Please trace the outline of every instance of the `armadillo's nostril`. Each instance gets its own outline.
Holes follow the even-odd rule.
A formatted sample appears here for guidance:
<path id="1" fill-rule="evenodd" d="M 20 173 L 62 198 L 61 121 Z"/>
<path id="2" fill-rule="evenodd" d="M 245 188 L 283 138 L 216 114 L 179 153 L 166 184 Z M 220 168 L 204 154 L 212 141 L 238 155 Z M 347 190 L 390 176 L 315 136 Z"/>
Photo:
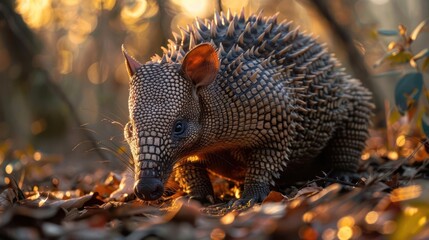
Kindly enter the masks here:
<path id="1" fill-rule="evenodd" d="M 155 178 L 142 178 L 138 180 L 137 180 L 134 185 L 134 192 L 137 197 L 143 200 L 147 201 L 151 201 L 159 199 L 162 195 L 164 190 L 162 182 L 159 179 Z"/>

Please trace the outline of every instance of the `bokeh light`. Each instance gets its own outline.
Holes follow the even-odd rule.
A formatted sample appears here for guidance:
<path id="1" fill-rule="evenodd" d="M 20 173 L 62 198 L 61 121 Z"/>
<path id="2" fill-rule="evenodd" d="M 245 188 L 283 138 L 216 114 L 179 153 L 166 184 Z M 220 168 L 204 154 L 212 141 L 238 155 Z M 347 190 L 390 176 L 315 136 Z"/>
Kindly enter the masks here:
<path id="1" fill-rule="evenodd" d="M 209 5 L 215 1 L 203 0 L 173 0 L 171 1 L 181 7 L 185 14 L 193 17 L 196 16 L 203 16 L 207 15 L 209 11 L 212 7 L 213 6 Z"/>
<path id="2" fill-rule="evenodd" d="M 122 21 L 126 24 L 133 24 L 137 22 L 142 16 L 146 10 L 147 6 L 147 1 L 145 0 L 139 0 L 135 1 L 126 1 L 126 3 L 124 7 L 123 7 L 121 11 L 121 15 Z"/>
<path id="3" fill-rule="evenodd" d="M 53 15 L 51 4 L 51 0 L 17 0 L 16 11 L 21 14 L 27 24 L 32 28 L 37 29 L 47 25 L 52 19 Z"/>
<path id="4" fill-rule="evenodd" d="M 13 168 L 12 164 L 8 164 L 7 166 L 6 164 L 5 170 L 6 174 L 12 174 L 13 170 Z"/>
<path id="5" fill-rule="evenodd" d="M 100 84 L 106 81 L 108 77 L 107 72 L 108 74 L 107 67 L 105 66 L 103 66 L 99 63 L 101 62 L 96 62 L 92 64 L 91 64 L 87 71 L 87 76 L 89 81 L 93 84 Z"/>
<path id="6" fill-rule="evenodd" d="M 367 213 L 365 217 L 365 220 L 367 224 L 372 224 L 376 223 L 379 217 L 379 214 L 375 211 L 371 211 Z"/>
<path id="7" fill-rule="evenodd" d="M 419 185 L 412 185 L 408 186 L 399 188 L 393 190 L 390 197 L 391 201 L 394 202 L 402 201 L 412 199 L 419 197 L 422 193 L 422 187 Z"/>

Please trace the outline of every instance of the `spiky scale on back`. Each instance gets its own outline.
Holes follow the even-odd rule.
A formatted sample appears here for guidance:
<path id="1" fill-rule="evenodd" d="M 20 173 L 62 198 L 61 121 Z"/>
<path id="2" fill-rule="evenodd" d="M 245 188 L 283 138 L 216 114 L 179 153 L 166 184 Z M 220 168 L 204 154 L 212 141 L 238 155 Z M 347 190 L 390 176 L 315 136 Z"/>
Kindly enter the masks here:
<path id="1" fill-rule="evenodd" d="M 135 60 L 126 55 L 128 69 L 132 78 L 129 103 L 130 119 L 125 131 L 136 162 L 136 195 L 143 199 L 150 200 L 158 198 L 163 184 L 177 162 L 176 178 L 189 194 L 200 199 L 214 198 L 207 172 L 212 172 L 244 183 L 243 201 L 251 199 L 259 201 L 268 193 L 270 186 L 280 185 L 292 179 L 312 178 L 320 170 L 333 169 L 339 172 L 354 172 L 368 133 L 369 119 L 373 106 L 370 102 L 371 94 L 356 80 L 352 79 L 340 69 L 336 60 L 313 38 L 303 34 L 296 28 L 292 29 L 290 22 L 277 23 L 277 16 L 266 18 L 259 14 L 245 18 L 243 13 L 236 15 L 215 13 L 214 21 L 197 19 L 193 25 L 181 30 L 181 36 L 174 34 L 175 40 L 170 42 L 162 57 L 155 57 L 145 65 L 137 66 Z M 189 155 L 198 155 L 199 161 L 186 161 Z M 153 142 L 154 136 L 158 141 L 158 145 Z M 162 149 L 160 154 L 155 149 Z"/>

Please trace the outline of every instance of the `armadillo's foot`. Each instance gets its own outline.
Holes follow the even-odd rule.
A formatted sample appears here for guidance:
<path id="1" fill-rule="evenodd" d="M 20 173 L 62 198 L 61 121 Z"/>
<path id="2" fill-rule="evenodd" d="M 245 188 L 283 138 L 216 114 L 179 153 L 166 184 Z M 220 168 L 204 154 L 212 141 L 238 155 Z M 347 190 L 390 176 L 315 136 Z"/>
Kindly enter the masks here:
<path id="1" fill-rule="evenodd" d="M 245 184 L 244 186 L 244 190 L 241 198 L 235 200 L 231 200 L 228 204 L 228 207 L 232 209 L 233 210 L 243 210 L 251 207 L 255 204 L 257 203 L 261 203 L 268 195 L 270 191 L 269 186 L 263 183 L 253 183 L 249 184 Z"/>
<path id="2" fill-rule="evenodd" d="M 214 204 L 215 200 L 214 194 L 211 182 L 204 164 L 197 162 L 189 162 L 179 165 L 176 169 L 176 180 L 182 188 L 187 194 L 187 198 L 199 201 L 201 203 L 204 205 L 209 204 Z"/>
<path id="3" fill-rule="evenodd" d="M 343 185 L 343 186 L 347 188 L 351 188 L 357 186 L 361 180 L 359 174 L 353 172 L 341 170 L 333 170 L 333 171 L 329 173 L 325 179 L 325 186 L 327 186 L 333 183 L 339 183 Z"/>

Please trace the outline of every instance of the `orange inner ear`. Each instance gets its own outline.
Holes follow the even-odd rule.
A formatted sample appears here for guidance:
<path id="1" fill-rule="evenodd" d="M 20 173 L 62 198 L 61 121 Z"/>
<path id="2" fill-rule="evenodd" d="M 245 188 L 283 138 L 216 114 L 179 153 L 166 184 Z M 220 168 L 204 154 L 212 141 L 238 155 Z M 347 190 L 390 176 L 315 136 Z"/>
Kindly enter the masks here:
<path id="1" fill-rule="evenodd" d="M 197 46 L 185 55 L 182 65 L 182 69 L 185 75 L 191 80 L 192 80 L 197 87 L 201 86 L 205 86 L 213 82 L 215 79 L 219 70 L 220 64 L 217 53 L 211 44 L 204 43 Z"/>

